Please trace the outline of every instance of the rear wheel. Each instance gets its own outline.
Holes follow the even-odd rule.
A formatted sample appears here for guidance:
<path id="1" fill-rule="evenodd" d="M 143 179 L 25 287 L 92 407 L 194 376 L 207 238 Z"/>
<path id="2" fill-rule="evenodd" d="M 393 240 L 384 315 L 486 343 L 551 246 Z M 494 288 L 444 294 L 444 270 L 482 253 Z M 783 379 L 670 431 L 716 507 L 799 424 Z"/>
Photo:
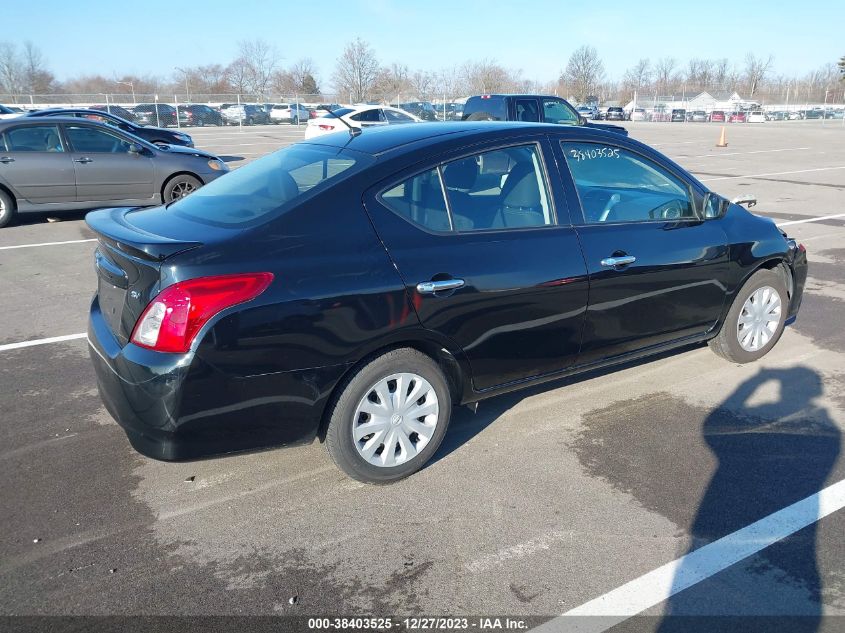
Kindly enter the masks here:
<path id="1" fill-rule="evenodd" d="M 7 226 L 14 220 L 16 213 L 16 205 L 14 199 L 4 191 L 0 189 L 0 228 Z"/>
<path id="2" fill-rule="evenodd" d="M 736 296 L 718 335 L 710 341 L 710 347 L 715 353 L 732 362 L 741 363 L 756 361 L 770 351 L 782 335 L 789 303 L 788 294 L 783 278 L 772 270 L 760 270 L 752 275 Z"/>
<path id="3" fill-rule="evenodd" d="M 166 184 L 163 190 L 163 200 L 165 204 L 171 202 L 181 199 L 200 188 L 203 183 L 195 177 L 187 174 L 178 174 L 169 180 Z"/>
<path id="4" fill-rule="evenodd" d="M 375 358 L 346 380 L 330 410 L 326 439 L 327 450 L 337 466 L 353 479 L 370 483 L 388 483 L 406 477 L 423 467 L 437 450 L 447 430 L 451 413 L 451 397 L 444 374 L 432 359 L 416 350 L 404 348 L 391 351 Z"/>

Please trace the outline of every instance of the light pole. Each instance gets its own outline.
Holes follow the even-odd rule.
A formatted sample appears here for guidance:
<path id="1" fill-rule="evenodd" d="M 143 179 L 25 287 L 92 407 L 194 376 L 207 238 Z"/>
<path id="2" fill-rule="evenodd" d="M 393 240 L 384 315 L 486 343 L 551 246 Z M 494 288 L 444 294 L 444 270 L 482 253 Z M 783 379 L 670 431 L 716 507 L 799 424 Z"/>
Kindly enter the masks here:
<path id="1" fill-rule="evenodd" d="M 190 102 L 189 85 L 188 81 L 189 79 L 189 75 L 188 71 L 180 67 L 175 67 L 175 70 L 183 73 L 185 77 L 186 99 L 186 103 Z"/>
<path id="2" fill-rule="evenodd" d="M 115 81 L 116 84 L 122 85 L 126 85 L 130 87 L 132 93 L 132 97 L 133 105 L 137 104 L 136 103 L 135 93 L 134 88 L 134 84 L 131 82 Z"/>

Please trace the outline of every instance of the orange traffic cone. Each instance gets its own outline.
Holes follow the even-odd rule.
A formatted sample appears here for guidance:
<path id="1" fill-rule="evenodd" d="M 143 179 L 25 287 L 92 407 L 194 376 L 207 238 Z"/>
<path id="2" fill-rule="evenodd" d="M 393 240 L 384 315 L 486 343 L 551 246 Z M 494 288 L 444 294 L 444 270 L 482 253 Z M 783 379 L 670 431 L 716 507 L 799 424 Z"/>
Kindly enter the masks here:
<path id="1" fill-rule="evenodd" d="M 721 126 L 721 132 L 719 140 L 716 146 L 717 147 L 727 147 L 728 145 L 726 141 L 726 130 L 725 126 Z"/>

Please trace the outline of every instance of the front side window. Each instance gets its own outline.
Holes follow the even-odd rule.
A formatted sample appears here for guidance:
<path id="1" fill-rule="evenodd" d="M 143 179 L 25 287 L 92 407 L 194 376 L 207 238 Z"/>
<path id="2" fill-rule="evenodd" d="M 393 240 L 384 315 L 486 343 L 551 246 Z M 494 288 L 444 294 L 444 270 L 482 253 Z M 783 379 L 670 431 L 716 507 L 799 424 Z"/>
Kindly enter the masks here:
<path id="1" fill-rule="evenodd" d="M 75 152 L 90 153 L 128 153 L 131 142 L 107 131 L 87 126 L 66 125 L 65 129 L 68 139 Z"/>
<path id="2" fill-rule="evenodd" d="M 534 144 L 501 149 L 477 154 L 446 163 L 435 169 L 416 175 L 382 194 L 382 201 L 395 212 L 412 222 L 430 230 L 464 232 L 539 227 L 554 224 L 548 190 L 541 164 L 542 156 Z"/>
<path id="3" fill-rule="evenodd" d="M 57 126 L 51 125 L 38 125 L 18 128 L 7 131 L 5 135 L 8 151 L 29 152 L 63 152 L 64 150 Z"/>
<path id="4" fill-rule="evenodd" d="M 579 196 L 586 224 L 677 220 L 697 218 L 689 186 L 659 165 L 627 149 L 607 144 L 561 142 L 562 148 Z"/>
<path id="5" fill-rule="evenodd" d="M 553 99 L 544 99 L 543 104 L 545 122 L 559 124 L 578 124 L 579 120 L 578 114 L 570 107 L 560 101 Z"/>

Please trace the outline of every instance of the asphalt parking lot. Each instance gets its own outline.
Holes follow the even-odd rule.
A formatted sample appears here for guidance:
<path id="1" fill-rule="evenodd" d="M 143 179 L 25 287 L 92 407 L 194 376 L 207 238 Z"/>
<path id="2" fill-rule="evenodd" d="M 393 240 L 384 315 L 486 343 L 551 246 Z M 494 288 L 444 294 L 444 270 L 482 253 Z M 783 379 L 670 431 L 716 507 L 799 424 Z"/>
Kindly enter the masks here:
<path id="1" fill-rule="evenodd" d="M 646 574 L 845 479 L 842 437 L 845 426 L 845 132 L 841 120 L 728 125 L 728 148 L 716 148 L 720 125 L 625 122 L 632 136 L 657 147 L 722 195 L 757 194 L 756 212 L 773 218 L 808 248 L 810 271 L 801 314 L 772 352 L 756 365 L 731 365 L 702 347 L 482 402 L 476 413 L 456 409 L 449 433 L 434 462 L 409 479 L 387 487 L 367 486 L 344 478 L 319 444 L 184 463 L 160 463 L 138 456 L 100 404 L 84 337 L 21 348 L 18 343 L 85 332 L 88 304 L 95 285 L 91 236 L 79 214 L 51 224 L 39 215 L 0 231 L 0 477 L 0 615 L 208 614 L 554 616 L 586 604 Z M 842 631 L 845 617 L 845 513 L 833 512 L 739 562 L 718 564 L 701 580 L 664 601 L 652 584 L 636 590 L 645 615 L 627 624 L 641 630 L 670 630 L 663 615 L 800 616 L 791 631 Z M 303 126 L 190 129 L 198 147 L 215 152 L 235 168 L 303 137 Z M 667 582 L 684 582 L 684 558 Z"/>

